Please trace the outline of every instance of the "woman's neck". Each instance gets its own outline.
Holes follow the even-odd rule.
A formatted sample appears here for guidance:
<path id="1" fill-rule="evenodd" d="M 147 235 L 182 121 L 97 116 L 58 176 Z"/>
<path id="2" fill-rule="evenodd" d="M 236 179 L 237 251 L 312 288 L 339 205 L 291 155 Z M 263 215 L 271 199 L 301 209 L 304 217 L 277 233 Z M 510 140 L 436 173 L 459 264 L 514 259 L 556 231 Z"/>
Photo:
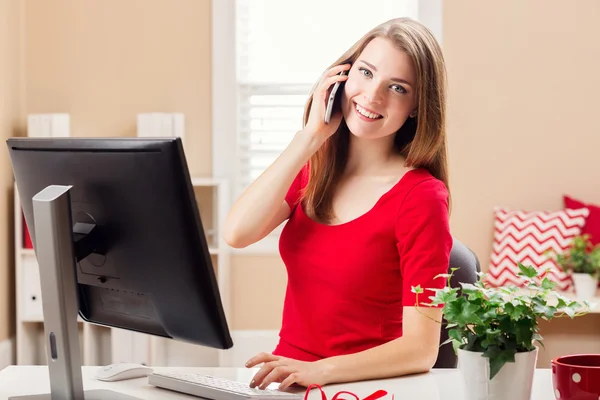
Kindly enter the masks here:
<path id="1" fill-rule="evenodd" d="M 393 142 L 393 136 L 376 139 L 370 139 L 358 138 L 349 132 L 349 142 L 348 157 L 345 170 L 345 174 L 354 175 L 378 175 L 387 170 L 393 164 L 396 166 L 402 157 L 398 153 L 395 148 Z"/>

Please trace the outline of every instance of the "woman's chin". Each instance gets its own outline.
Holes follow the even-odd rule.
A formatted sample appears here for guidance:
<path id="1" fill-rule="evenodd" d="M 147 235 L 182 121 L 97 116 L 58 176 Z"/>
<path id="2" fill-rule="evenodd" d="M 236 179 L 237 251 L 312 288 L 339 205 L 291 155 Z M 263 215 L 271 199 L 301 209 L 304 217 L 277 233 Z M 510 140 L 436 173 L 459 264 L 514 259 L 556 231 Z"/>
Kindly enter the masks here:
<path id="1" fill-rule="evenodd" d="M 358 124 L 352 123 L 354 121 L 346 121 L 350 134 L 358 138 L 367 140 L 372 139 L 378 139 L 388 135 L 382 134 L 382 130 L 365 126 L 359 122 Z"/>
<path id="2" fill-rule="evenodd" d="M 387 136 L 388 135 L 383 135 L 377 132 L 368 132 L 356 131 L 350 130 L 350 134 L 354 137 L 361 140 L 376 140 L 381 139 Z"/>

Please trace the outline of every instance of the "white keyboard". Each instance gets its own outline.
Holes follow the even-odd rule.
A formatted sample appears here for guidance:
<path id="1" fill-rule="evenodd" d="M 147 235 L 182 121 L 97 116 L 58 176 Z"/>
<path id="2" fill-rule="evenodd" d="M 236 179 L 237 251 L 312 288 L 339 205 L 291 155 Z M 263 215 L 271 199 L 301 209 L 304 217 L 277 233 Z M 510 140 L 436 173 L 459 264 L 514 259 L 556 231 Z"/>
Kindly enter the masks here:
<path id="1" fill-rule="evenodd" d="M 277 390 L 267 389 L 262 390 L 255 388 L 250 388 L 248 384 L 223 378 L 216 377 L 192 373 L 153 373 L 148 376 L 148 383 L 154 386 L 204 398 L 214 400 L 240 400 L 244 399 L 255 400 L 298 400 L 303 399 L 303 395 L 295 394 Z"/>

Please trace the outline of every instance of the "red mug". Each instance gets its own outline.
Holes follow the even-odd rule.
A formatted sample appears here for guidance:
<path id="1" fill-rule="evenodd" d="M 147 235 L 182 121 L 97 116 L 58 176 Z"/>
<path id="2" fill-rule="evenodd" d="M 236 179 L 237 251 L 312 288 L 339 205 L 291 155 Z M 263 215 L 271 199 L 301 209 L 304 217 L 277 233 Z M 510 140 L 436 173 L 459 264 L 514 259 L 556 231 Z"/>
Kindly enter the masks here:
<path id="1" fill-rule="evenodd" d="M 557 357 L 551 361 L 553 387 L 556 400 L 598 400 L 600 397 L 600 354 L 575 354 Z"/>

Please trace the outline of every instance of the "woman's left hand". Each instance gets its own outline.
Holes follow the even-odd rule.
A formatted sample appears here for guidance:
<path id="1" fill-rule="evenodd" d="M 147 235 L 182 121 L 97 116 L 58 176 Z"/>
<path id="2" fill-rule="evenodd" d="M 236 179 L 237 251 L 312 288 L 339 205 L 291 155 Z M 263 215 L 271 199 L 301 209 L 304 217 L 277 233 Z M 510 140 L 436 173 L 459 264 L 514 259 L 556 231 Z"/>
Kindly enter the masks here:
<path id="1" fill-rule="evenodd" d="M 265 363 L 254 376 L 250 384 L 251 388 L 257 387 L 260 389 L 264 389 L 270 384 L 274 382 L 280 383 L 279 389 L 284 389 L 295 383 L 302 386 L 307 387 L 314 383 L 322 386 L 327 384 L 330 368 L 328 364 L 322 360 L 311 362 L 307 362 L 279 356 L 268 353 L 261 353 L 251 358 L 246 364 L 246 367 L 251 368 L 259 364 Z"/>

